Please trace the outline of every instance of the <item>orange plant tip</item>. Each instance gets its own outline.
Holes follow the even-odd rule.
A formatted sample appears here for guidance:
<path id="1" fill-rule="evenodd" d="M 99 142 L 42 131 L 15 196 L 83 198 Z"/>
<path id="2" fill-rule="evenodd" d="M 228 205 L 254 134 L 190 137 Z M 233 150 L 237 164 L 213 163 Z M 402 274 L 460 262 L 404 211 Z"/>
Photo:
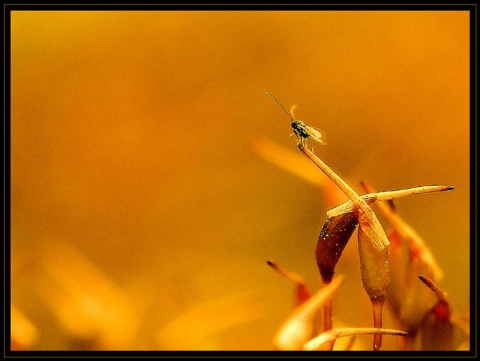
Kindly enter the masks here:
<path id="1" fill-rule="evenodd" d="M 449 306 L 449 302 L 445 294 L 432 280 L 427 277 L 423 275 L 418 275 L 419 279 L 435 294 L 438 300 L 438 302 L 446 305 Z"/>
<path id="2" fill-rule="evenodd" d="M 297 274 L 293 272 L 287 270 L 281 267 L 274 262 L 268 259 L 267 264 L 280 274 L 286 278 L 296 283 L 301 286 L 306 287 L 305 282 L 300 275 Z"/>
<path id="3" fill-rule="evenodd" d="M 420 275 L 418 276 L 420 280 L 428 286 L 428 285 L 432 285 L 433 283 L 429 278 L 424 276 L 425 275 Z"/>

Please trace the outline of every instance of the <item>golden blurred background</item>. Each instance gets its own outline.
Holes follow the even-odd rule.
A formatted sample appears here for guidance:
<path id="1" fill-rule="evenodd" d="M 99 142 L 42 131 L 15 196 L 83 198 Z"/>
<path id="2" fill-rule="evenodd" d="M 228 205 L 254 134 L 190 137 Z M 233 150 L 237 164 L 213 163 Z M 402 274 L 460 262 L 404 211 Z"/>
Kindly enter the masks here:
<path id="1" fill-rule="evenodd" d="M 469 311 L 470 170 L 469 75 L 469 13 L 460 11 L 57 11 L 13 11 L 11 18 L 11 294 L 16 348 L 48 350 L 108 349 L 162 350 L 181 349 L 270 350 L 275 332 L 294 307 L 294 285 L 273 272 L 265 263 L 270 259 L 303 276 L 314 291 L 322 285 L 313 254 L 318 236 L 330 207 L 317 187 L 267 161 L 256 149 L 259 142 L 269 140 L 298 156 L 288 117 L 265 92 L 272 92 L 287 109 L 296 104 L 295 117 L 326 131 L 327 146 L 315 145 L 315 152 L 361 194 L 360 180 L 368 181 L 379 191 L 435 184 L 453 184 L 455 191 L 396 200 L 397 212 L 424 238 L 446 275 L 439 283 L 458 313 Z M 361 284 L 355 235 L 336 268 L 347 277 L 334 299 L 334 321 L 349 326 L 371 327 L 371 303 Z M 300 171 L 322 173 L 312 165 L 297 163 Z M 395 327 L 385 310 L 384 328 Z M 384 349 L 396 347 L 391 338 L 385 338 Z"/>

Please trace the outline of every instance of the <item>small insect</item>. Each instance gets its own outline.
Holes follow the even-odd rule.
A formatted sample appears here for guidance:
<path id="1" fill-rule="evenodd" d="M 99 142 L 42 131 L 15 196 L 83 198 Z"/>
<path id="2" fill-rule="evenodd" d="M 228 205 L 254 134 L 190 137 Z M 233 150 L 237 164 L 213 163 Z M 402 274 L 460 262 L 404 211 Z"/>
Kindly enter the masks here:
<path id="1" fill-rule="evenodd" d="M 294 118 L 293 113 L 294 105 L 290 110 L 290 112 L 286 110 L 284 106 L 270 93 L 266 92 L 269 96 L 273 98 L 277 103 L 285 112 L 291 120 L 291 125 L 293 129 L 294 134 L 302 144 L 305 145 L 306 139 L 311 138 L 312 140 L 312 153 L 313 151 L 313 141 L 319 142 L 323 145 L 326 145 L 325 139 L 326 135 L 324 131 L 307 125 L 302 121 Z"/>

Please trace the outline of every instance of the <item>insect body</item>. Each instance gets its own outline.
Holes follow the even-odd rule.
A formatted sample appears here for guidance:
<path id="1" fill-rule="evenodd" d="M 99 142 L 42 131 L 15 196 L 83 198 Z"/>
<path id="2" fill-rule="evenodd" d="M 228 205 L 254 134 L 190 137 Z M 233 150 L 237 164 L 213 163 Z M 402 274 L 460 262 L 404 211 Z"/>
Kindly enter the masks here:
<path id="1" fill-rule="evenodd" d="M 291 123 L 291 125 L 296 135 L 302 138 L 308 138 L 310 135 L 307 129 L 307 126 L 301 121 L 297 120 L 293 120 Z"/>
<path id="2" fill-rule="evenodd" d="M 293 106 L 289 113 L 284 107 L 271 93 L 267 92 L 268 95 L 274 99 L 285 112 L 291 120 L 291 124 L 294 134 L 298 139 L 301 143 L 305 145 L 306 139 L 312 139 L 312 152 L 313 150 L 313 141 L 319 142 L 323 145 L 326 145 L 325 140 L 325 133 L 323 130 L 308 126 L 303 122 L 294 118 L 293 113 Z"/>

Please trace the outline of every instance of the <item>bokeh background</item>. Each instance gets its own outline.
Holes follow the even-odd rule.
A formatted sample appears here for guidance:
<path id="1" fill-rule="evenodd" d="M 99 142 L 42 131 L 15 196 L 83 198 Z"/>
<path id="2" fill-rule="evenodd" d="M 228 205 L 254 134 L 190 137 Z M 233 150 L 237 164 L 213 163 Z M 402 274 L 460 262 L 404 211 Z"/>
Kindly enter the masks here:
<path id="1" fill-rule="evenodd" d="M 296 117 L 327 132 L 327 146 L 315 145 L 315 152 L 361 194 L 360 180 L 368 181 L 380 191 L 435 184 L 453 184 L 455 191 L 397 200 L 397 212 L 424 238 L 446 275 L 439 283 L 458 313 L 469 311 L 470 167 L 469 76 L 469 13 L 460 11 L 49 11 L 13 11 L 11 18 L 11 295 L 20 349 L 128 349 L 149 350 L 182 349 L 271 350 L 274 333 L 293 309 L 294 285 L 267 267 L 268 258 L 303 276 L 314 291 L 321 286 L 313 250 L 330 205 L 317 187 L 270 162 L 258 152 L 258 145 L 270 140 L 299 158 L 287 116 L 265 92 L 272 92 L 287 108 L 296 103 Z M 356 241 L 353 237 L 336 269 L 347 277 L 334 299 L 334 325 L 371 326 L 371 304 L 361 285 Z M 305 172 L 322 174 L 314 166 L 300 161 L 292 165 Z M 396 347 L 391 338 L 385 337 L 384 349 Z M 395 327 L 386 310 L 384 327 Z"/>

